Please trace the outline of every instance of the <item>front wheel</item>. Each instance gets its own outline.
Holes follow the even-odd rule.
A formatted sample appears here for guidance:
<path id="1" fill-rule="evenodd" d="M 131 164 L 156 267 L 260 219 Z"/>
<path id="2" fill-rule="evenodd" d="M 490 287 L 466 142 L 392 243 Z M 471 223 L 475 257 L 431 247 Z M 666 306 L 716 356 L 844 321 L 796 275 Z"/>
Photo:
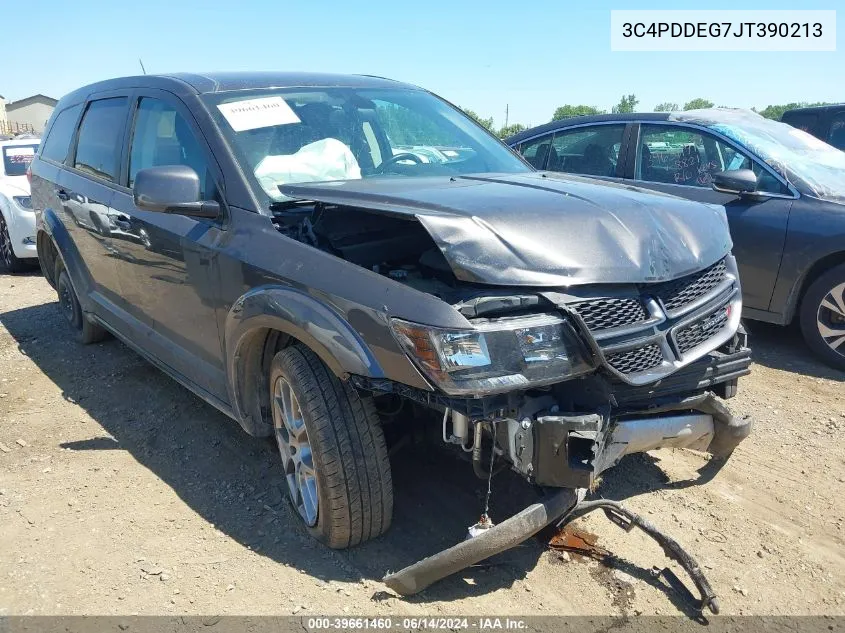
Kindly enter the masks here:
<path id="1" fill-rule="evenodd" d="M 371 398 L 362 396 L 349 384 L 340 380 L 330 372 L 315 353 L 300 343 L 278 352 L 273 359 L 268 380 L 275 436 L 281 457 L 291 503 L 310 534 L 330 547 L 339 549 L 354 546 L 385 533 L 391 524 L 393 499 L 391 474 L 385 439 Z"/>
<path id="2" fill-rule="evenodd" d="M 18 273 L 26 271 L 29 267 L 26 263 L 14 254 L 12 242 L 8 228 L 4 217 L 0 213 L 0 257 L 9 273 Z"/>
<path id="3" fill-rule="evenodd" d="M 845 370 L 845 263 L 829 270 L 813 282 L 803 298 L 800 310 L 800 324 L 807 346 L 830 365 L 839 369 Z"/>

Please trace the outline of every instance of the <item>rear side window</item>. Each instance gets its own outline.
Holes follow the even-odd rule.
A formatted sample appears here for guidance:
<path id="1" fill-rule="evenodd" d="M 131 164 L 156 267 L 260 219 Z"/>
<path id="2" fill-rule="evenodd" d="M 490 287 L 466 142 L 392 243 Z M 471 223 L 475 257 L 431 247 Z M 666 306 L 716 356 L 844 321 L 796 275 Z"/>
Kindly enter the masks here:
<path id="1" fill-rule="evenodd" d="M 128 99 L 123 97 L 92 101 L 86 111 L 81 124 L 74 165 L 78 169 L 98 178 L 112 182 L 116 182 L 118 178 L 119 160 L 128 108 Z"/>
<path id="2" fill-rule="evenodd" d="M 64 162 L 67 157 L 70 144 L 75 130 L 75 126 L 81 109 L 81 105 L 76 105 L 63 110 L 57 114 L 54 122 L 46 138 L 43 142 L 42 157 L 58 162 Z"/>

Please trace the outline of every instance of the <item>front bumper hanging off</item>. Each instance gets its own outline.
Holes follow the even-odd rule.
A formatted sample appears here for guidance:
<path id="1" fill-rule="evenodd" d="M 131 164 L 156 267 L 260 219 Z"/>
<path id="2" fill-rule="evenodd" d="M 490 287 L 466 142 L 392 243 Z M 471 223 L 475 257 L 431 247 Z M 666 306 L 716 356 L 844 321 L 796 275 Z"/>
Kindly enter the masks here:
<path id="1" fill-rule="evenodd" d="M 559 488 L 540 502 L 532 505 L 500 524 L 454 546 L 384 577 L 385 584 L 401 595 L 413 595 L 437 581 L 521 543 L 563 516 L 561 523 L 601 507 L 610 519 L 627 530 L 638 527 L 660 543 L 666 555 L 680 564 L 692 578 L 701 595 L 697 605 L 700 611 L 707 607 L 714 613 L 719 612 L 716 597 L 696 562 L 678 543 L 641 518 L 612 501 L 583 502 L 584 493 L 597 475 L 614 464 L 624 455 L 664 447 L 689 448 L 708 451 L 717 460 L 724 460 L 751 431 L 752 421 L 736 419 L 727 407 L 710 392 L 622 417 L 609 425 L 600 413 L 577 416 L 542 416 L 529 423 L 510 424 L 506 427 L 508 447 L 513 466 L 536 484 Z"/>

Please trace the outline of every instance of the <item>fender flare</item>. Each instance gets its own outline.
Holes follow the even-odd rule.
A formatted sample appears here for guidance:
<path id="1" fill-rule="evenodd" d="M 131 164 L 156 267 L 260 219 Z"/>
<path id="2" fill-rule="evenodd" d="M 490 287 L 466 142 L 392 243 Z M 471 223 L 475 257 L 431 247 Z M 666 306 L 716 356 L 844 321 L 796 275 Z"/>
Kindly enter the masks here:
<path id="1" fill-rule="evenodd" d="M 360 336 L 339 313 L 314 297 L 291 287 L 266 285 L 254 288 L 243 295 L 232 305 L 226 316 L 223 336 L 230 401 L 236 417 L 247 432 L 254 435 L 267 435 L 270 431 L 262 413 L 261 402 L 250 397 L 253 392 L 261 393 L 261 387 L 254 382 L 264 377 L 252 375 L 256 368 L 256 334 L 274 330 L 298 340 L 312 350 L 336 376 L 344 380 L 351 374 L 383 379 L 385 373 L 373 354 Z"/>
<path id="2" fill-rule="evenodd" d="M 52 208 L 46 208 L 41 215 L 41 221 L 36 228 L 37 234 L 43 232 L 52 243 L 58 256 L 69 275 L 81 307 L 83 313 L 89 313 L 93 311 L 89 294 L 92 284 L 90 275 L 75 244 L 63 223 Z M 43 257 L 39 247 L 39 261 Z M 38 237 L 35 243 L 40 244 Z"/>

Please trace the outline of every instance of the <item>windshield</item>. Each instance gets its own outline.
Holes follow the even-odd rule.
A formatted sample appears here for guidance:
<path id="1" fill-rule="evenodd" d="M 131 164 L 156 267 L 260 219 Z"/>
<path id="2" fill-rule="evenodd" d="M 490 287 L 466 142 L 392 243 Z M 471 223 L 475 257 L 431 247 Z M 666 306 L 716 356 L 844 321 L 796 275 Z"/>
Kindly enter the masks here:
<path id="1" fill-rule="evenodd" d="M 509 148 L 491 136 L 471 119 L 442 100 L 424 91 L 409 89 L 296 88 L 284 90 L 241 91 L 208 94 L 203 97 L 246 171 L 272 200 L 284 200 L 278 185 L 296 183 L 367 178 L 446 176 L 485 172 L 514 173 L 532 171 Z"/>
<path id="2" fill-rule="evenodd" d="M 4 146 L 2 149 L 2 156 L 5 176 L 23 176 L 38 150 L 38 144 L 30 145 L 18 145 Z"/>
<path id="3" fill-rule="evenodd" d="M 831 146 L 808 133 L 784 123 L 771 120 L 749 111 L 736 110 L 719 111 L 719 122 L 715 122 L 710 118 L 705 125 L 744 146 L 761 158 L 800 190 L 809 195 L 845 204 L 845 153 Z"/>

